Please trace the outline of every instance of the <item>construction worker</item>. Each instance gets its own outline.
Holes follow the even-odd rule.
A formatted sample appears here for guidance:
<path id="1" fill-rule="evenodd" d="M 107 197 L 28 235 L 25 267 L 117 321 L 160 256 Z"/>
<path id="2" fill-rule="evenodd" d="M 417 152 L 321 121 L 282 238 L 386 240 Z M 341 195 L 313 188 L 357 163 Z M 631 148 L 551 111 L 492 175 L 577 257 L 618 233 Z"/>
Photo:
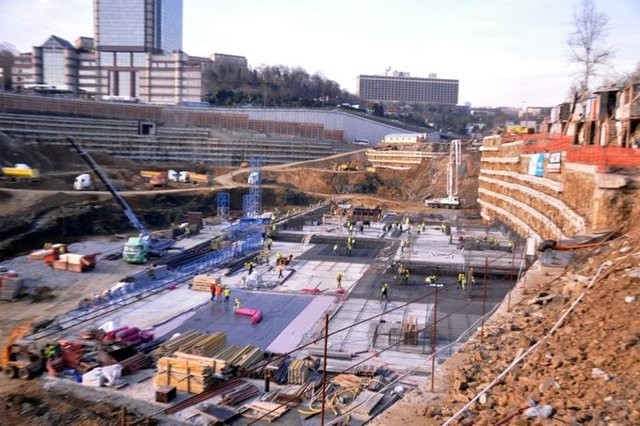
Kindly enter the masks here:
<path id="1" fill-rule="evenodd" d="M 254 266 L 253 262 L 249 261 L 250 262 L 247 262 L 246 266 L 248 270 L 248 275 L 251 275 L 253 271 L 254 267 Z"/>
<path id="2" fill-rule="evenodd" d="M 278 272 L 278 278 L 283 278 L 283 274 L 284 266 L 282 263 L 278 263 L 277 268 Z"/>
<path id="3" fill-rule="evenodd" d="M 230 290 L 228 286 L 225 286 L 223 293 L 224 297 L 224 304 L 228 304 L 230 295 Z"/>
<path id="4" fill-rule="evenodd" d="M 458 282 L 462 290 L 466 290 L 467 278 L 465 273 L 460 273 L 458 276 Z"/>
<path id="5" fill-rule="evenodd" d="M 234 311 L 240 308 L 240 300 L 239 298 L 235 298 L 234 303 Z"/>
<path id="6" fill-rule="evenodd" d="M 213 282 L 211 285 L 210 283 L 211 300 L 212 302 L 215 301 L 215 296 L 216 286 Z"/>
<path id="7" fill-rule="evenodd" d="M 221 283 L 217 283 L 216 285 L 215 292 L 217 303 L 221 303 L 222 299 L 222 295 L 223 289 Z"/>
<path id="8" fill-rule="evenodd" d="M 388 295 L 389 287 L 388 283 L 385 282 L 382 287 L 381 290 L 381 301 L 383 297 L 388 303 Z"/>
<path id="9" fill-rule="evenodd" d="M 475 281 L 474 270 L 475 269 L 471 268 L 469 270 L 469 281 L 471 286 L 475 286 Z"/>
<path id="10" fill-rule="evenodd" d="M 430 275 L 425 278 L 425 284 L 429 285 L 434 284 L 437 282 L 437 277 L 434 275 Z"/>
<path id="11" fill-rule="evenodd" d="M 405 287 L 407 284 L 408 286 L 408 281 L 410 276 L 410 272 L 409 268 L 405 267 L 404 267 L 402 272 L 401 273 L 401 277 L 404 282 Z"/>
<path id="12" fill-rule="evenodd" d="M 350 241 L 347 245 L 347 255 L 350 256 L 351 256 L 352 249 L 353 247 Z"/>
<path id="13" fill-rule="evenodd" d="M 337 288 L 342 288 L 342 280 L 343 276 L 341 272 L 338 272 L 337 277 L 336 275 Z"/>
<path id="14" fill-rule="evenodd" d="M 404 252 L 404 249 L 406 245 L 406 241 L 404 240 L 402 240 L 401 243 L 401 252 Z"/>
<path id="15" fill-rule="evenodd" d="M 514 245 L 512 240 L 509 240 L 508 243 L 508 251 L 511 252 L 512 252 L 513 248 Z"/>
<path id="16" fill-rule="evenodd" d="M 269 250 L 270 252 L 271 248 L 273 241 L 271 238 L 267 238 L 265 242 L 268 252 Z"/>
<path id="17" fill-rule="evenodd" d="M 339 244 L 336 243 L 333 247 L 333 253 L 336 257 L 339 253 Z"/>
<path id="18" fill-rule="evenodd" d="M 278 251 L 276 254 L 275 259 L 276 257 L 276 264 L 280 264 L 281 262 L 282 255 L 281 252 Z"/>

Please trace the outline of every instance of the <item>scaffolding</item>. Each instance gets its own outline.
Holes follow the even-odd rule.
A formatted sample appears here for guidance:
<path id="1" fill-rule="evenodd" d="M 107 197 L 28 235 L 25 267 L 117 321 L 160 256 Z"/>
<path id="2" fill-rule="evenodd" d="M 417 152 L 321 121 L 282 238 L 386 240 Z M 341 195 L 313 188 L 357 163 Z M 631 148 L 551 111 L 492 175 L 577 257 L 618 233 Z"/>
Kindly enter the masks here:
<path id="1" fill-rule="evenodd" d="M 263 160 L 257 157 L 252 157 L 249 162 L 250 164 L 250 173 L 248 178 L 249 190 L 249 194 L 243 196 L 243 216 L 246 218 L 259 218 L 262 213 L 262 189 L 261 185 L 262 177 L 262 170 Z"/>
<path id="2" fill-rule="evenodd" d="M 218 216 L 226 219 L 228 217 L 230 206 L 230 194 L 227 192 L 221 192 L 217 194 L 217 214 Z"/>

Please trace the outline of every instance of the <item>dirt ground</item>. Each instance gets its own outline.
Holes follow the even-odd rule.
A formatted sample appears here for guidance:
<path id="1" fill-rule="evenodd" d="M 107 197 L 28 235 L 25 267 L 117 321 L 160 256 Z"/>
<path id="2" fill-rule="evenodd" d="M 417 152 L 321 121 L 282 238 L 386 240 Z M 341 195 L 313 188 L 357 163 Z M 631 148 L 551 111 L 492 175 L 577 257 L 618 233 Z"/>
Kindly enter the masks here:
<path id="1" fill-rule="evenodd" d="M 407 395 L 374 422 L 380 425 L 411 425 L 442 424 L 463 409 L 451 422 L 465 425 L 514 424 L 640 424 L 640 318 L 637 314 L 640 301 L 640 225 L 628 224 L 626 233 L 608 246 L 577 253 L 575 261 L 566 271 L 535 266 L 523 279 L 507 304 L 461 350 L 442 365 L 436 378 L 436 392 L 431 392 L 428 383 Z M 121 229 L 107 224 L 123 221 L 122 214 L 108 194 L 57 192 L 71 188 L 72 177 L 84 168 L 79 162 L 65 160 L 68 150 L 31 154 L 28 160 L 44 171 L 43 179 L 37 185 L 8 183 L 0 192 L 3 213 L 0 218 L 0 235 L 4 243 L 32 233 L 38 237 L 24 238 L 5 252 L 5 257 L 17 252 L 17 247 L 34 247 L 43 237 L 33 231 L 42 227 L 52 237 L 63 227 L 72 235 L 73 227 L 93 233 L 116 234 Z M 326 165 L 266 167 L 264 173 L 265 191 L 271 191 L 264 204 L 287 209 L 291 200 L 314 198 L 349 199 L 358 204 L 406 212 L 424 212 L 423 198 L 445 196 L 446 180 L 444 159 L 426 163 L 409 171 L 336 172 Z M 11 424 L 68 424 L 89 425 L 118 424 L 118 405 L 101 402 L 86 402 L 77 396 L 43 390 L 41 381 L 17 384 L 11 389 L 3 379 L 0 397 L 0 416 Z M 142 213 L 147 221 L 162 224 L 178 218 L 180 209 L 198 210 L 202 206 L 215 206 L 212 194 L 204 195 L 196 202 L 194 193 L 181 197 L 159 191 L 150 191 L 130 199 L 134 210 Z M 122 189 L 141 189 L 145 183 L 136 175 L 141 165 L 107 158 L 96 159 Z M 476 200 L 479 153 L 465 155 L 460 195 L 463 200 Z M 57 303 L 25 305 L 22 309 L 52 316 L 66 309 L 85 295 L 80 287 Z M 234 175 L 218 179 L 213 189 L 227 189 L 245 183 L 247 170 L 235 170 Z M 0 162 L 9 162 L 20 147 L 10 145 L 0 152 Z M 5 327 L 12 313 L 0 303 L 1 320 Z M 55 165 L 58 160 L 67 166 L 62 175 Z M 172 211 L 161 219 L 153 212 L 157 210 Z M 96 227 L 90 222 L 100 216 L 104 223 Z M 216 176 L 231 170 L 215 170 Z M 460 213 L 474 215 L 472 209 Z M 629 217 L 638 217 L 639 210 Z M 518 363 L 511 362 L 522 355 Z"/>

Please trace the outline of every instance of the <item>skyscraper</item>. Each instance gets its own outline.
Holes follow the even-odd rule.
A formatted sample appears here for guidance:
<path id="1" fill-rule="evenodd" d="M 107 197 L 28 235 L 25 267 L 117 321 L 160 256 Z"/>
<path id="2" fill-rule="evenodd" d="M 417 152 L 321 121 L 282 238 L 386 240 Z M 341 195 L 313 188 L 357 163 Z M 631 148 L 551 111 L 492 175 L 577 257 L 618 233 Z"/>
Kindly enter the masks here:
<path id="1" fill-rule="evenodd" d="M 162 53 L 169 54 L 176 50 L 182 49 L 182 0 L 94 0 L 94 20 L 96 44 L 99 51 L 126 52 L 144 52 L 156 54 Z"/>
<path id="2" fill-rule="evenodd" d="M 206 58 L 191 57 L 182 51 L 182 0 L 94 0 L 94 25 L 95 39 L 80 37 L 74 45 L 56 36 L 51 36 L 43 45 L 34 47 L 32 53 L 22 53 L 16 59 L 11 75 L 13 86 L 22 90 L 38 87 L 101 99 L 166 104 L 177 104 L 202 101 L 202 73 L 211 61 Z"/>
<path id="3" fill-rule="evenodd" d="M 100 95 L 111 97 L 143 99 L 150 101 L 152 63 L 160 56 L 170 57 L 182 49 L 182 0 L 94 0 L 94 28 L 98 58 Z M 155 64 L 156 68 L 174 68 L 176 59 L 167 58 Z M 173 95 L 176 91 L 164 90 L 163 96 Z"/>

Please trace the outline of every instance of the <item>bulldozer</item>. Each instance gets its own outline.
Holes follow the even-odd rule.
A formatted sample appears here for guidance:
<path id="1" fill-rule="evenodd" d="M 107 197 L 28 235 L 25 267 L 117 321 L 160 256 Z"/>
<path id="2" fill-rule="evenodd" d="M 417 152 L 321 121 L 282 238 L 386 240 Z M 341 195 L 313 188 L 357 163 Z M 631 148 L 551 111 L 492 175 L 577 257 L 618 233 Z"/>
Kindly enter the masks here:
<path id="1" fill-rule="evenodd" d="M 337 172 L 338 171 L 356 171 L 357 169 L 355 165 L 350 162 L 348 163 L 343 163 L 337 164 L 335 168 Z"/>
<path id="2" fill-rule="evenodd" d="M 18 377 L 24 380 L 29 380 L 42 372 L 44 368 L 44 361 L 42 353 L 37 347 L 35 342 L 21 339 L 31 330 L 30 325 L 25 325 L 16 328 L 12 331 L 3 347 L 0 356 L 0 369 L 5 377 L 10 378 L 14 378 Z"/>

